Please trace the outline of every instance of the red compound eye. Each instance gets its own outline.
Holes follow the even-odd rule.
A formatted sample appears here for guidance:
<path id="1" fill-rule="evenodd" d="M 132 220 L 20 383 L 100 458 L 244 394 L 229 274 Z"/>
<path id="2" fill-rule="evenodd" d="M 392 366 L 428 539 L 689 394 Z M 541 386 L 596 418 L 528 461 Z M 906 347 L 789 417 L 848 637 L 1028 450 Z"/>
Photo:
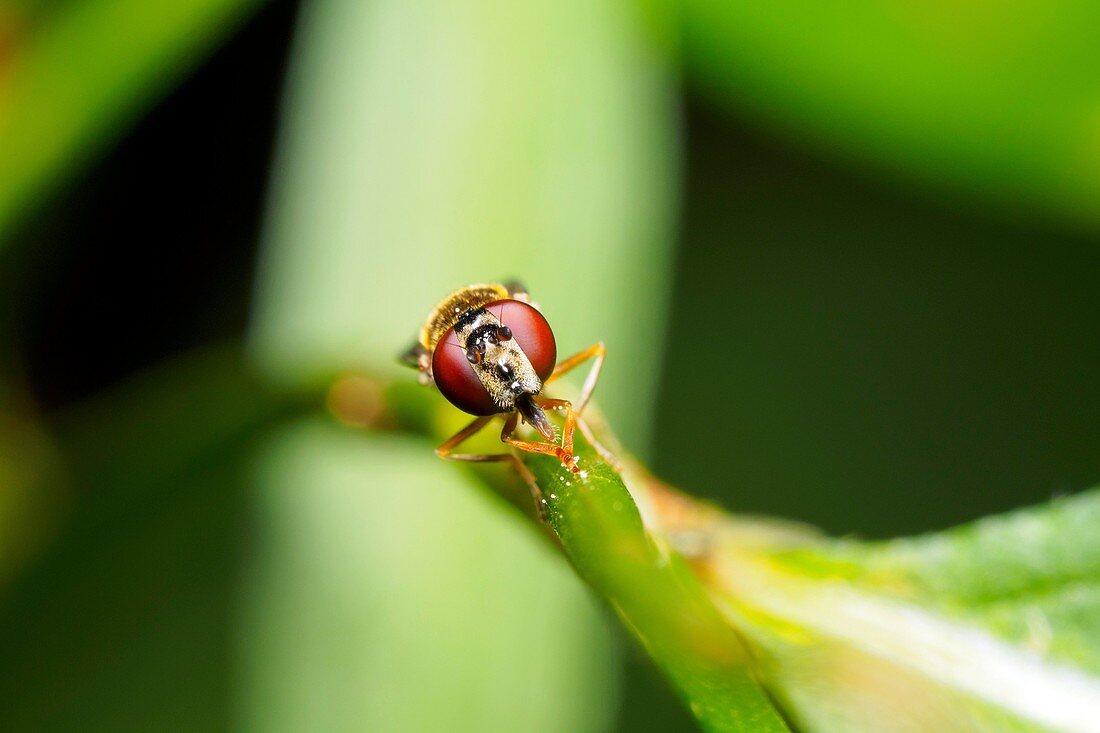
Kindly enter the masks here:
<path id="1" fill-rule="evenodd" d="M 478 378 L 464 348 L 459 341 L 453 329 L 449 329 L 436 345 L 432 361 L 432 374 L 439 391 L 454 405 L 465 412 L 476 415 L 491 415 L 499 411 L 491 397 Z"/>
<path id="2" fill-rule="evenodd" d="M 435 347 L 432 363 L 433 377 L 440 392 L 454 405 L 465 412 L 476 415 L 489 415 L 497 413 L 499 409 L 478 378 L 453 329 L 450 329 Z M 551 328 L 540 312 L 525 302 L 511 299 L 491 302 L 484 307 L 500 319 L 503 325 L 508 327 L 516 343 L 525 353 L 539 377 L 544 381 L 553 371 L 556 361 L 556 342 Z"/>

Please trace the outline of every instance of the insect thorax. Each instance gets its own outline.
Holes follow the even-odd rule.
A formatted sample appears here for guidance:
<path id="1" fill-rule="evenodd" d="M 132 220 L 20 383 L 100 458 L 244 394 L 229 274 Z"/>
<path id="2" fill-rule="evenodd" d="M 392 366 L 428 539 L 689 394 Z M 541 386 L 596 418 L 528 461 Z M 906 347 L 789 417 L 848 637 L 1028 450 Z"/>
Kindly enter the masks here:
<path id="1" fill-rule="evenodd" d="M 509 290 L 502 284 L 480 284 L 468 286 L 450 294 L 432 311 L 420 333 L 420 342 L 430 354 L 436 345 L 449 329 L 455 327 L 461 317 L 479 309 L 489 302 L 509 298 Z"/>

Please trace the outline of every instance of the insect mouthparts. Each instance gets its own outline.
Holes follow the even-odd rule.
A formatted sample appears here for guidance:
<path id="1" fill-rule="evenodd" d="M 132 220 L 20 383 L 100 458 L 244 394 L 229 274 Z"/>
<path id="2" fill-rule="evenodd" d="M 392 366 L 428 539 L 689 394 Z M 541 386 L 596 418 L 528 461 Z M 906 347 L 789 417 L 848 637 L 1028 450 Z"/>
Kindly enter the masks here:
<path id="1" fill-rule="evenodd" d="M 553 428 L 543 409 L 535 403 L 531 394 L 525 394 L 516 399 L 516 407 L 525 420 L 541 434 L 547 441 L 553 441 L 554 436 Z"/>

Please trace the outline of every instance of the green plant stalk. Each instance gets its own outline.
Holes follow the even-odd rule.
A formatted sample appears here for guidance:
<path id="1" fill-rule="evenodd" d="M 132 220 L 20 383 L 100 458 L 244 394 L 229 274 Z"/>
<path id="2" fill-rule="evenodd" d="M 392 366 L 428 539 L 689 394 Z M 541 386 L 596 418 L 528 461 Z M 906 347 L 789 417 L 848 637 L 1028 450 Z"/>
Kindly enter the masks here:
<path id="1" fill-rule="evenodd" d="M 647 532 L 638 508 L 619 474 L 579 438 L 577 445 L 580 473 L 573 473 L 553 457 L 529 455 L 523 458 L 544 489 L 548 522 L 579 575 L 610 604 L 680 692 L 706 730 L 787 731 L 787 727 L 753 675 L 750 651 L 735 629 L 721 616 L 682 559 L 668 548 L 661 547 Z"/>
<path id="2" fill-rule="evenodd" d="M 706 731 L 783 731 L 790 730 L 754 675 L 752 653 L 735 628 L 723 617 L 682 558 L 648 533 L 637 506 L 620 473 L 597 454 L 578 432 L 574 437 L 579 471 L 573 472 L 554 457 L 524 453 L 521 457 L 542 487 L 546 524 L 578 574 L 610 605 L 667 676 Z M 390 389 L 387 397 L 398 426 L 440 438 L 450 425 L 440 426 L 438 410 L 454 411 L 400 385 Z M 476 469 L 495 489 L 533 515 L 532 505 L 513 472 L 496 467 Z M 492 428 L 485 429 L 494 435 L 476 444 L 487 452 L 501 452 Z"/>

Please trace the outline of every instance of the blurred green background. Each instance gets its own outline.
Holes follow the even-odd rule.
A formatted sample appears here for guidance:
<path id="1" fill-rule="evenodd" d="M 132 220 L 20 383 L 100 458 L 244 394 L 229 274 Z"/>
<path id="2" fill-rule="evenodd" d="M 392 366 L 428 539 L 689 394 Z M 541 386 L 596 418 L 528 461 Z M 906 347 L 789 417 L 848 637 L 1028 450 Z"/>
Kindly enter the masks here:
<path id="1" fill-rule="evenodd" d="M 1051 3 L 732 7 L 714 0 L 425 4 L 216 0 L 9 0 L 0 7 L 0 718 L 2 730 L 682 730 L 694 725 L 648 663 L 555 554 L 482 486 L 437 460 L 424 440 L 346 430 L 324 416 L 320 394 L 333 375 L 353 371 L 411 380 L 393 364 L 430 307 L 450 289 L 473 281 L 522 276 L 554 325 L 563 354 L 604 338 L 610 354 L 597 397 L 628 447 L 668 480 L 736 511 L 802 519 L 836 534 L 882 537 L 926 531 L 1082 489 L 1100 481 L 1100 198 L 1100 11 L 1093 3 Z"/>

